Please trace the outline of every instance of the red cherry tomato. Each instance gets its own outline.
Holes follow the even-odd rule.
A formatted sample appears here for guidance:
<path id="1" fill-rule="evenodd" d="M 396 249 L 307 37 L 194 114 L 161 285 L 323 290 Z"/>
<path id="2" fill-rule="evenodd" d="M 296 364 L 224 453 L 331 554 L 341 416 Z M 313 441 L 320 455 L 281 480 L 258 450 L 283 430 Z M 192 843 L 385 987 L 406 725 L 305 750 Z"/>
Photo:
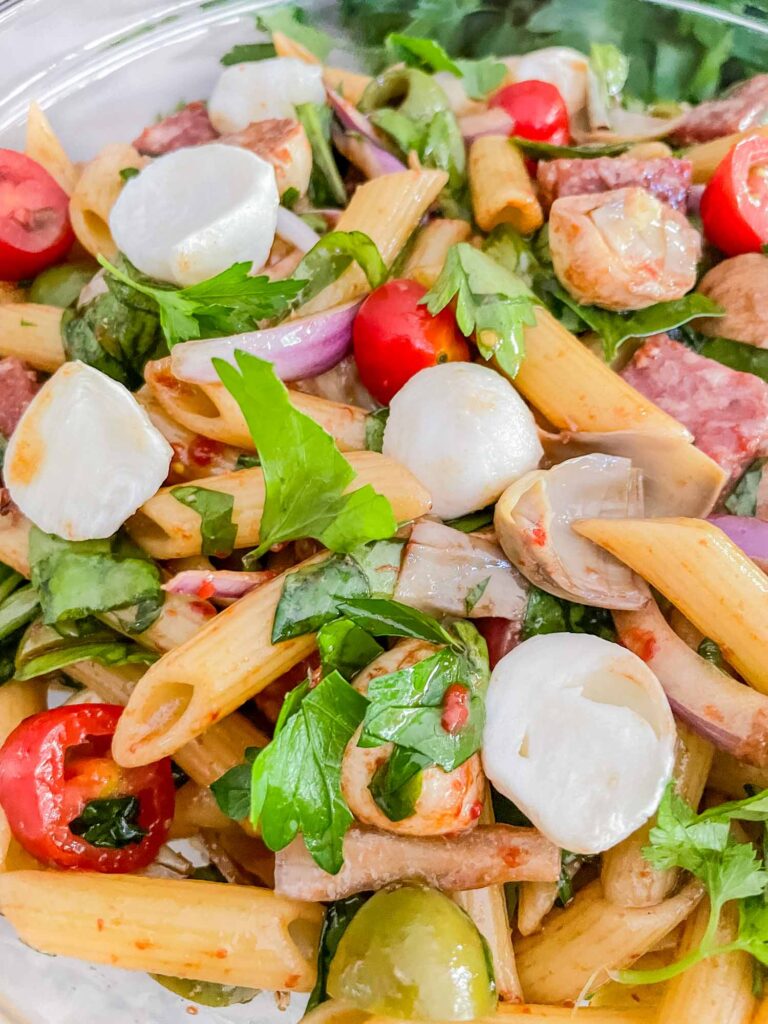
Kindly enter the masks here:
<path id="1" fill-rule="evenodd" d="M 761 251 L 762 246 L 768 242 L 768 138 L 755 136 L 738 142 L 728 153 L 716 169 L 701 198 L 700 212 L 705 234 L 708 240 L 728 256 Z"/>
<path id="2" fill-rule="evenodd" d="M 47 267 L 65 258 L 74 241 L 74 234 L 70 223 L 68 196 L 42 166 L 26 155 L 12 150 L 0 149 L 0 279 L 14 281 L 35 276 Z"/>
<path id="3" fill-rule="evenodd" d="M 391 280 L 373 291 L 364 301 L 356 317 L 353 328 L 354 355 L 363 384 L 380 403 L 387 404 L 406 382 L 421 369 L 448 361 L 467 361 L 470 357 L 470 350 L 457 325 L 452 311 L 447 307 L 434 317 L 420 301 L 428 290 L 416 282 L 407 280 Z"/>
<path id="4" fill-rule="evenodd" d="M 549 83 L 537 80 L 527 80 L 503 87 L 490 98 L 489 106 L 503 108 L 512 119 L 511 134 L 535 141 L 542 141 L 564 146 L 570 139 L 569 116 L 565 101 L 557 88 Z"/>
<path id="5" fill-rule="evenodd" d="M 0 750 L 0 804 L 5 812 L 12 833 L 24 849 L 47 866 L 112 873 L 133 871 L 150 865 L 168 834 L 174 810 L 175 797 L 170 758 L 140 768 L 120 768 L 109 754 L 112 738 L 123 708 L 115 705 L 84 704 L 65 706 L 33 715 L 22 722 L 9 736 Z M 70 825 L 91 801 L 134 796 L 139 805 L 136 823 L 146 834 L 139 841 L 117 848 L 94 845 L 70 829 Z"/>

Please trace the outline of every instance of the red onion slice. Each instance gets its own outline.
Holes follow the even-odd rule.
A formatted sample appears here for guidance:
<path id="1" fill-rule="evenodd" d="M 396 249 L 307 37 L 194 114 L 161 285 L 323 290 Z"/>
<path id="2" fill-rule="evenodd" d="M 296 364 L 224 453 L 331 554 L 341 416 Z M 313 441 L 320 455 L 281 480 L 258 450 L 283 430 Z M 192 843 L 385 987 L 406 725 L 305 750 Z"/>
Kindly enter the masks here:
<path id="1" fill-rule="evenodd" d="M 276 234 L 282 239 L 293 245 L 302 252 L 306 253 L 319 241 L 320 237 L 302 218 L 284 207 L 280 206 L 277 212 Z"/>
<path id="2" fill-rule="evenodd" d="M 285 382 L 315 376 L 330 369 L 340 361 L 350 348 L 353 322 L 360 304 L 359 300 L 310 317 L 285 322 L 275 327 L 231 336 L 200 341 L 189 341 L 174 346 L 171 355 L 171 368 L 173 375 L 182 380 L 194 383 L 216 383 L 219 379 L 212 362 L 212 358 L 219 358 L 235 365 L 234 353 L 238 350 L 252 354 L 273 363 L 278 376 Z"/>
<path id="3" fill-rule="evenodd" d="M 336 149 L 370 180 L 383 175 L 405 171 L 406 167 L 400 160 L 385 149 L 368 138 L 356 133 L 345 133 L 334 129 L 333 134 L 333 141 Z"/>
<path id="4" fill-rule="evenodd" d="M 508 113 L 499 107 L 493 107 L 480 113 L 466 115 L 458 119 L 461 132 L 466 142 L 470 143 L 479 137 L 486 135 L 511 135 L 515 123 Z"/>
<path id="5" fill-rule="evenodd" d="M 344 129 L 356 132 L 380 146 L 381 144 L 368 117 L 358 110 L 355 106 L 331 89 L 327 89 L 326 93 L 329 104 Z"/>
<path id="6" fill-rule="evenodd" d="M 183 594 L 213 600 L 237 599 L 274 578 L 277 574 L 270 571 L 255 572 L 220 570 L 214 571 L 201 569 L 180 571 L 162 586 L 167 593 Z"/>
<path id="7" fill-rule="evenodd" d="M 768 571 L 768 522 L 753 517 L 724 515 L 711 517 L 707 520 L 720 529 L 751 559 L 764 571 Z"/>

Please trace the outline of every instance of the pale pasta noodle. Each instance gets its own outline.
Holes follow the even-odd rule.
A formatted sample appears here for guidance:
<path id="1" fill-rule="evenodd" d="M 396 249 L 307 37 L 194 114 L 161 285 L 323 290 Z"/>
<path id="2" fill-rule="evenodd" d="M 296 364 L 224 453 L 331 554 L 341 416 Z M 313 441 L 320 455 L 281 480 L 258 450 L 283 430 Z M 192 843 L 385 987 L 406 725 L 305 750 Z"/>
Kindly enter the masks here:
<path id="1" fill-rule="evenodd" d="M 486 232 L 502 224 L 507 224 L 524 235 L 531 234 L 543 225 L 543 213 L 526 168 L 522 153 L 504 136 L 481 136 L 474 141 L 469 151 L 469 179 L 475 218 L 479 226 Z"/>
<path id="2" fill-rule="evenodd" d="M 82 246 L 93 256 L 102 255 L 111 260 L 116 256 L 117 250 L 109 228 L 109 214 L 124 184 L 120 171 L 126 168 L 141 168 L 147 162 L 132 146 L 120 143 L 113 143 L 104 147 L 95 158 L 86 164 L 72 193 L 70 204 L 70 216 L 74 232 Z"/>
<path id="3" fill-rule="evenodd" d="M 66 358 L 61 338 L 61 323 L 63 311 L 59 307 L 23 302 L 0 304 L 0 356 L 11 356 L 21 359 L 34 368 L 51 374 L 62 365 Z"/>
<path id="4" fill-rule="evenodd" d="M 79 175 L 78 169 L 69 158 L 47 117 L 36 101 L 31 101 L 28 112 L 25 151 L 27 155 L 41 164 L 69 196 L 74 191 Z"/>

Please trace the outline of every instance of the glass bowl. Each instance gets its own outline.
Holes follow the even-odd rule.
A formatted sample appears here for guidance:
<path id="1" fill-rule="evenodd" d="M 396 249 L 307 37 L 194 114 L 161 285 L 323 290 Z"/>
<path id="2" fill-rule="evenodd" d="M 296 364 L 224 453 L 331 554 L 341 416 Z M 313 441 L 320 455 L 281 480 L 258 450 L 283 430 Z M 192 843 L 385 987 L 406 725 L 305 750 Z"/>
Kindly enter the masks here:
<path id="1" fill-rule="evenodd" d="M 159 115 L 169 112 L 180 102 L 208 97 L 220 70 L 219 57 L 236 43 L 255 41 L 254 13 L 273 4 L 269 0 L 19 0 L 0 0 L 0 146 L 23 149 L 25 120 L 29 101 L 36 100 L 45 110 L 73 159 L 87 159 L 108 142 L 131 140 Z M 288 1009 L 279 1010 L 272 993 L 263 993 L 251 1003 L 220 1010 L 194 1006 L 164 990 L 145 975 L 42 955 L 21 944 L 0 918 L 0 1022 L 14 1024 L 172 1024 L 293 1024 L 300 1016 L 307 997 L 293 995 Z M 700 41 L 714 48 L 727 34 L 756 69 L 768 70 L 768 22 L 691 0 L 602 0 L 602 10 L 610 10 L 610 18 L 595 18 L 601 0 L 555 0 L 566 28 L 569 22 L 595 39 L 615 40 L 617 28 L 630 30 L 636 18 L 659 18 L 660 33 L 669 14 L 689 19 Z M 338 9 L 333 0 L 303 0 L 317 23 L 333 24 Z M 333 62 L 353 66 L 352 45 L 334 51 Z M 670 44 L 665 59 L 675 63 L 674 44 Z"/>

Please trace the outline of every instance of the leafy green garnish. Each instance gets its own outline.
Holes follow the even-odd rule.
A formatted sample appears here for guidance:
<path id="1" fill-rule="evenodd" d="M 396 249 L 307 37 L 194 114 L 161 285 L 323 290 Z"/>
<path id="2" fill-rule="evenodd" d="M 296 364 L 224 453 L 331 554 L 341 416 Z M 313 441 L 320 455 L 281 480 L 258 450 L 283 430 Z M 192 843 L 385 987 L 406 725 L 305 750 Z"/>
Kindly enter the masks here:
<path id="1" fill-rule="evenodd" d="M 140 173 L 140 169 L 135 167 L 128 166 L 123 168 L 118 172 L 123 182 L 126 182 L 135 177 Z"/>
<path id="2" fill-rule="evenodd" d="M 225 66 L 249 62 L 254 62 L 275 57 L 277 51 L 272 43 L 264 43 L 236 44 L 220 58 L 220 63 Z"/>
<path id="3" fill-rule="evenodd" d="M 459 59 L 455 62 L 462 75 L 464 88 L 467 94 L 471 99 L 482 100 L 497 89 L 502 83 L 507 73 L 507 66 L 491 57 L 475 60 Z"/>
<path id="4" fill-rule="evenodd" d="M 351 679 L 385 650 L 369 633 L 348 619 L 339 618 L 322 626 L 317 634 L 317 644 L 321 662 L 322 671 L 325 676 L 336 670 L 346 678 Z"/>
<path id="5" fill-rule="evenodd" d="M 753 462 L 742 476 L 733 490 L 724 503 L 726 508 L 734 515 L 751 517 L 755 516 L 757 507 L 757 495 L 765 464 L 768 460 L 763 457 Z"/>
<path id="6" fill-rule="evenodd" d="M 312 150 L 313 163 L 309 187 L 309 197 L 317 207 L 333 205 L 344 207 L 347 202 L 347 193 L 336 163 L 330 143 L 331 111 L 327 106 L 310 103 L 304 103 L 296 105 L 296 114 L 304 129 Z"/>
<path id="7" fill-rule="evenodd" d="M 618 47 L 611 43 L 593 43 L 590 49 L 590 65 L 596 79 L 604 105 L 608 108 L 612 105 L 618 105 L 629 73 L 629 61 L 627 57 Z"/>
<path id="8" fill-rule="evenodd" d="M 321 62 L 325 62 L 334 45 L 334 40 L 324 32 L 307 23 L 306 14 L 302 8 L 295 6 L 281 6 L 257 15 L 257 27 L 270 34 L 279 31 L 314 54 Z"/>
<path id="9" fill-rule="evenodd" d="M 159 658 L 156 653 L 143 649 L 94 620 L 85 619 L 78 621 L 72 635 L 63 635 L 51 626 L 46 626 L 40 621 L 32 622 L 19 642 L 15 660 L 15 678 L 22 680 L 30 679 L 55 671 L 84 660 L 91 660 L 103 665 L 150 664 Z"/>
<path id="10" fill-rule="evenodd" d="M 411 749 L 396 745 L 390 757 L 376 769 L 369 785 L 369 790 L 376 804 L 390 821 L 401 821 L 411 816 L 422 790 L 423 770 L 432 764 L 430 758 Z"/>
<path id="11" fill-rule="evenodd" d="M 333 551 L 348 551 L 371 540 L 383 539 L 392 535 L 397 525 L 389 502 L 370 485 L 345 493 L 356 474 L 334 443 L 333 438 L 314 421 L 291 405 L 285 385 L 277 377 L 271 363 L 237 350 L 235 354 L 238 369 L 217 358 L 214 363 L 221 380 L 240 406 L 261 459 L 266 492 L 260 527 L 260 544 L 253 557 L 258 558 L 276 543 L 307 537 L 315 538 Z"/>
<path id="12" fill-rule="evenodd" d="M 700 354 L 737 370 L 754 374 L 768 383 L 768 350 L 759 348 L 752 345 L 718 337 L 704 340 L 697 348 Z"/>
<path id="13" fill-rule="evenodd" d="M 455 299 L 456 322 L 465 336 L 475 335 L 479 351 L 486 360 L 494 358 L 502 371 L 511 378 L 517 374 L 524 355 L 524 327 L 535 325 L 535 306 L 540 302 L 521 279 L 497 263 L 487 254 L 466 243 L 458 243 L 449 250 L 442 272 L 432 289 L 421 300 L 434 316 Z"/>
<path id="14" fill-rule="evenodd" d="M 224 557 L 230 554 L 234 547 L 237 534 L 237 527 L 232 520 L 232 513 L 234 506 L 234 499 L 233 495 L 202 487 L 189 485 L 174 487 L 169 493 L 182 504 L 199 514 L 202 543 L 201 551 L 203 555 Z"/>
<path id="15" fill-rule="evenodd" d="M 365 425 L 365 444 L 367 450 L 372 451 L 381 452 L 383 447 L 383 441 L 384 433 L 390 410 L 386 407 L 369 414 L 366 418 Z"/>
<path id="16" fill-rule="evenodd" d="M 258 995 L 260 990 L 205 981 L 187 979 L 150 973 L 150 977 L 164 988 L 186 1000 L 206 1007 L 226 1007 L 250 1002 Z M 208 869 L 198 867 L 189 877 L 212 881 L 226 881 L 222 878 L 208 878 L 201 873 Z"/>
<path id="17" fill-rule="evenodd" d="M 456 637 L 442 626 L 437 620 L 423 612 L 390 599 L 380 597 L 364 598 L 339 599 L 337 606 L 340 613 L 374 636 L 409 638 L 418 639 L 437 644 L 456 645 Z"/>
<path id="18" fill-rule="evenodd" d="M 489 507 L 445 522 L 445 525 L 462 532 L 468 533 L 478 531 L 493 524 L 493 508 Z"/>
<path id="19" fill-rule="evenodd" d="M 251 792 L 252 766 L 261 749 L 257 747 L 250 747 L 245 750 L 245 762 L 230 769 L 222 776 L 211 784 L 210 788 L 222 813 L 239 822 L 249 817 L 251 804 Z"/>
<path id="20" fill-rule="evenodd" d="M 0 602 L 0 640 L 5 640 L 34 618 L 38 611 L 40 602 L 33 585 L 27 584 L 6 595 Z"/>
<path id="21" fill-rule="evenodd" d="M 332 231 L 321 238 L 303 258 L 295 271 L 294 278 L 304 283 L 296 302 L 302 305 L 338 279 L 354 260 L 363 271 L 371 289 L 375 289 L 386 280 L 388 273 L 387 268 L 375 244 L 367 234 L 359 231 Z"/>
<path id="22" fill-rule="evenodd" d="M 385 45 L 392 55 L 393 62 L 401 61 L 409 66 L 413 66 L 429 71 L 446 71 L 463 80 L 464 89 L 470 98 L 481 100 L 500 86 L 507 73 L 507 67 L 501 62 L 489 57 L 479 60 L 452 60 L 441 45 L 432 39 L 412 36 L 400 33 L 392 33 L 387 38 Z"/>
<path id="23" fill-rule="evenodd" d="M 613 642 L 617 639 L 610 612 L 604 609 L 573 603 L 549 594 L 535 587 L 531 587 L 526 608 L 521 638 L 526 639 L 532 636 L 558 632 L 588 633 Z"/>
<path id="24" fill-rule="evenodd" d="M 718 668 L 725 671 L 725 664 L 720 647 L 716 642 L 708 638 L 704 638 L 699 644 L 697 648 L 697 654 L 701 657 L 713 664 Z"/>
<path id="25" fill-rule="evenodd" d="M 251 821 L 260 827 L 262 838 L 269 849 L 276 851 L 285 848 L 299 833 L 315 862 L 328 873 L 337 874 L 343 863 L 343 838 L 352 821 L 352 816 L 340 790 L 341 764 L 346 746 L 363 718 L 367 704 L 365 697 L 358 693 L 337 673 L 332 673 L 311 690 L 306 682 L 290 693 L 275 729 L 275 737 L 253 764 Z"/>
<path id="26" fill-rule="evenodd" d="M 351 920 L 369 896 L 368 894 L 356 894 L 344 899 L 330 903 L 327 907 L 320 936 L 317 963 L 317 980 L 308 1001 L 306 1009 L 306 1014 L 329 998 L 326 987 L 330 965 L 336 953 L 339 943 Z"/>
<path id="27" fill-rule="evenodd" d="M 115 798 L 93 800 L 87 803 L 79 816 L 72 820 L 69 824 L 70 831 L 79 836 L 92 845 L 101 848 L 120 849 L 130 845 L 140 843 L 147 834 L 147 830 L 138 825 L 139 802 L 135 795 Z"/>
<path id="28" fill-rule="evenodd" d="M 465 610 L 468 617 L 482 597 L 490 581 L 490 577 L 486 577 L 467 592 L 465 599 Z"/>
<path id="29" fill-rule="evenodd" d="M 258 467 L 261 465 L 261 461 L 257 453 L 242 453 L 237 457 L 234 468 L 236 470 L 248 469 Z"/>
<path id="30" fill-rule="evenodd" d="M 277 317 L 287 311 L 291 301 L 301 290 L 305 283 L 292 279 L 271 281 L 265 276 L 250 277 L 249 273 L 253 264 L 246 262 L 237 263 L 212 278 L 184 288 L 174 288 L 134 276 L 110 263 L 100 254 L 98 259 L 110 277 L 151 300 L 159 314 L 160 325 L 169 347 L 188 340 L 241 333 L 252 328 L 262 319 Z"/>
<path id="31" fill-rule="evenodd" d="M 555 159 L 562 158 L 573 158 L 590 159 L 608 156 L 618 156 L 625 152 L 633 144 L 628 142 L 597 144 L 569 145 L 561 145 L 514 136 L 509 140 L 527 155 L 533 158 Z"/>

